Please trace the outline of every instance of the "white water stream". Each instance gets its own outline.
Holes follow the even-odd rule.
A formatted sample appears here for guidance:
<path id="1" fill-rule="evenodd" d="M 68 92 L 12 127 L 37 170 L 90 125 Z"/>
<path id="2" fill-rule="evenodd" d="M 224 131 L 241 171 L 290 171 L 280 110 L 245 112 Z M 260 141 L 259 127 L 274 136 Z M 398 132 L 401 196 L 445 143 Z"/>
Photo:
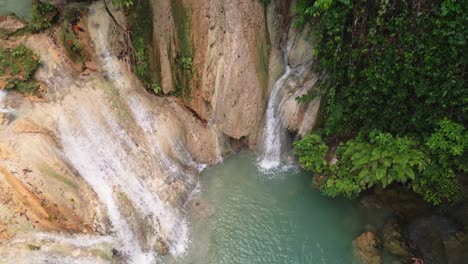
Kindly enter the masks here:
<path id="1" fill-rule="evenodd" d="M 151 214 L 156 208 L 156 200 L 151 193 L 145 190 L 138 178 L 139 172 L 131 158 L 126 152 L 124 148 L 135 147 L 134 143 L 127 141 L 122 130 L 111 130 L 119 127 L 113 120 L 108 120 L 108 127 L 98 127 L 97 117 L 83 109 L 78 109 L 76 114 L 80 117 L 80 127 L 74 129 L 68 125 L 72 122 L 62 117 L 59 124 L 64 152 L 83 177 L 98 195 L 100 200 L 106 206 L 109 218 L 112 224 L 112 229 L 119 242 L 119 250 L 133 263 L 151 263 L 153 252 L 144 253 L 138 237 L 132 229 L 131 225 L 120 212 L 119 205 L 114 193 L 115 188 L 124 193 L 138 208 L 140 212 L 151 218 Z"/>
<path id="2" fill-rule="evenodd" d="M 266 118 L 266 122 L 263 133 L 262 151 L 259 156 L 257 163 L 260 170 L 265 173 L 273 173 L 282 170 L 286 170 L 290 168 L 290 166 L 286 165 L 282 156 L 284 150 L 284 146 L 283 142 L 286 137 L 286 128 L 281 119 L 281 114 L 282 90 L 290 77 L 296 73 L 298 69 L 291 69 L 288 56 L 292 47 L 293 42 L 288 42 L 284 51 L 285 70 L 282 76 L 274 83 L 267 107 Z"/>
<path id="3" fill-rule="evenodd" d="M 136 137 L 118 122 L 107 105 L 98 101 L 94 102 L 94 110 L 78 106 L 70 113 L 65 113 L 60 117 L 59 126 L 64 151 L 69 160 L 93 189 L 106 207 L 119 254 L 123 255 L 129 263 L 154 263 L 158 259 L 155 247 L 161 241 L 169 246 L 169 252 L 174 256 L 185 252 L 189 243 L 188 226 L 183 213 L 184 201 L 178 202 L 176 193 L 176 209 L 160 198 L 160 191 L 171 192 L 171 183 L 182 182 L 190 193 L 196 185 L 195 172 L 205 167 L 195 162 L 186 148 L 159 120 L 160 116 L 153 112 L 148 102 L 134 89 L 122 70 L 122 64 L 112 53 L 108 47 L 108 41 L 101 29 L 101 25 L 94 24 L 90 33 L 95 35 L 96 51 L 106 74 L 117 89 L 128 108 L 137 127 L 136 134 L 144 137 Z M 93 12 L 90 21 L 97 20 L 98 12 Z M 169 147 L 170 157 L 165 151 Z"/>
<path id="4" fill-rule="evenodd" d="M 311 67 L 311 62 L 297 65 L 293 67 L 290 66 L 288 57 L 294 44 L 292 37 L 288 42 L 284 54 L 285 70 L 282 76 L 274 83 L 267 107 L 266 116 L 266 122 L 264 127 L 260 154 L 257 163 L 258 168 L 264 173 L 269 174 L 288 170 L 294 167 L 290 153 L 291 147 L 288 140 L 287 127 L 288 117 L 284 117 L 285 104 L 288 99 L 294 98 L 298 95 L 294 92 L 303 86 Z"/>
<path id="5" fill-rule="evenodd" d="M 290 66 L 286 63 L 286 69 L 283 75 L 275 82 L 268 104 L 266 115 L 266 124 L 264 129 L 263 142 L 263 151 L 260 156 L 258 163 L 261 170 L 266 172 L 279 169 L 283 165 L 281 156 L 282 152 L 282 140 L 285 133 L 285 129 L 282 124 L 279 115 L 279 105 L 281 100 L 280 91 L 291 72 Z"/>

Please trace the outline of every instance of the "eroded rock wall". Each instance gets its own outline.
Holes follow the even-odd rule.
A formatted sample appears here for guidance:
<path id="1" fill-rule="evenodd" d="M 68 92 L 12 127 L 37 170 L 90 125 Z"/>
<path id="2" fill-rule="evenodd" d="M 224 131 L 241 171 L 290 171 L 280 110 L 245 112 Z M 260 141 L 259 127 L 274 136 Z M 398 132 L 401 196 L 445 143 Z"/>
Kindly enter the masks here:
<path id="1" fill-rule="evenodd" d="M 193 60 L 189 85 L 190 93 L 189 98 L 185 98 L 186 103 L 197 112 L 202 119 L 209 120 L 216 124 L 219 130 L 225 135 L 237 139 L 254 135 L 259 126 L 264 109 L 268 78 L 269 46 L 265 20 L 264 6 L 258 1 L 219 1 L 215 0 L 199 1 L 192 0 L 176 1 L 152 1 L 154 14 L 155 30 L 154 41 L 158 46 L 162 87 L 165 93 L 179 89 L 187 89 L 178 87 L 181 76 L 178 71 L 180 57 L 190 56 Z"/>
<path id="2" fill-rule="evenodd" d="M 292 67 L 307 63 L 311 64 L 311 48 L 307 38 L 311 30 L 297 30 L 293 25 L 293 1 L 272 1 L 267 5 L 258 0 L 236 0 L 232 1 L 206 0 L 151 0 L 154 19 L 153 47 L 156 49 L 154 59 L 159 62 L 163 92 L 168 93 L 182 89 L 189 89 L 189 96 L 184 97 L 185 103 L 197 113 L 203 120 L 207 120 L 219 130 L 223 136 L 247 142 L 251 148 L 255 148 L 264 124 L 264 115 L 271 88 L 284 71 L 284 50 L 290 37 L 296 42 L 289 55 Z M 286 111 L 284 123 L 293 130 L 309 131 L 309 128 L 301 128 L 305 110 L 312 112 L 318 109 L 317 102 L 313 108 L 306 104 L 301 106 L 296 104 L 294 98 L 309 91 L 315 83 L 315 76 L 310 76 L 297 86 L 307 86 L 307 88 L 296 88 L 292 93 Z M 181 59 L 189 56 L 192 60 L 190 74 L 181 72 Z M 307 127 L 313 126 L 315 122 L 307 121 Z M 183 78 L 190 78 L 187 83 Z"/>

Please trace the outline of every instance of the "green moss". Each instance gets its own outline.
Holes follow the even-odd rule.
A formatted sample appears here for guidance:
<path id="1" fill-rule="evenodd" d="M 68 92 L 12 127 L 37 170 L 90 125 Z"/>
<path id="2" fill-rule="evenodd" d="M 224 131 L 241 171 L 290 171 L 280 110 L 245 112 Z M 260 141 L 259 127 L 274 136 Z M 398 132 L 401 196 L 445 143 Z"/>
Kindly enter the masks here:
<path id="1" fill-rule="evenodd" d="M 153 91 L 155 86 L 160 86 L 161 80 L 160 76 L 161 72 L 159 60 L 159 53 L 156 45 L 157 41 L 153 39 L 153 11 L 149 0 L 139 0 L 134 2 L 128 19 L 131 32 L 132 30 L 132 43 L 136 52 L 136 58 L 132 63 L 133 69 L 135 73 L 140 79 L 147 89 Z"/>
<path id="2" fill-rule="evenodd" d="M 192 67 L 193 61 L 193 56 L 194 52 L 192 47 L 190 30 L 191 26 L 191 19 L 187 10 L 184 6 L 182 0 L 172 0 L 171 4 L 176 30 L 176 57 L 172 65 L 175 83 L 175 90 L 174 95 L 185 97 L 190 97 L 190 81 L 193 71 Z"/>
<path id="3" fill-rule="evenodd" d="M 113 255 L 111 250 L 106 251 L 97 249 L 92 249 L 91 248 L 90 253 L 104 260 L 111 262 L 113 259 Z"/>
<path id="4" fill-rule="evenodd" d="M 35 251 L 42 249 L 40 248 L 42 247 L 37 245 L 31 244 L 29 244 L 27 245 L 30 250 Z"/>
<path id="5" fill-rule="evenodd" d="M 16 89 L 21 92 L 35 94 L 38 92 L 39 84 L 32 80 L 32 76 L 40 64 L 38 57 L 24 45 L 21 44 L 13 48 L 0 47 L 0 78 L 7 80 L 6 88 L 11 89 Z"/>
<path id="6" fill-rule="evenodd" d="M 74 5 L 68 6 L 64 13 L 64 20 L 61 27 L 61 38 L 67 54 L 69 58 L 76 62 L 82 62 L 86 60 L 89 56 L 85 50 L 83 45 L 79 38 L 78 34 L 73 31 L 72 25 L 72 21 L 81 19 L 83 15 L 87 12 L 87 8 L 83 5 Z"/>
<path id="7" fill-rule="evenodd" d="M 257 74 L 259 78 L 260 84 L 264 91 L 268 90 L 269 68 L 269 62 L 270 46 L 268 42 L 265 38 L 257 38 L 256 49 L 257 55 L 256 66 Z M 259 35 L 258 33 L 257 36 Z"/>
<path id="8" fill-rule="evenodd" d="M 59 173 L 53 168 L 50 166 L 46 164 L 43 164 L 39 169 L 42 174 L 49 176 L 71 187 L 75 189 L 77 189 L 78 188 L 76 184 Z"/>
<path id="9" fill-rule="evenodd" d="M 190 22 L 191 20 L 188 12 L 184 6 L 183 1 L 179 0 L 172 0 L 171 2 L 174 20 L 175 25 L 177 33 L 177 53 L 182 57 L 191 57 L 193 53 L 191 40 L 190 33 Z"/>
<path id="10" fill-rule="evenodd" d="M 48 3 L 37 0 L 33 0 L 32 5 L 32 15 L 31 24 L 29 25 L 32 32 L 39 32 L 48 28 L 51 26 L 53 21 L 58 14 L 58 10 L 52 5 Z"/>

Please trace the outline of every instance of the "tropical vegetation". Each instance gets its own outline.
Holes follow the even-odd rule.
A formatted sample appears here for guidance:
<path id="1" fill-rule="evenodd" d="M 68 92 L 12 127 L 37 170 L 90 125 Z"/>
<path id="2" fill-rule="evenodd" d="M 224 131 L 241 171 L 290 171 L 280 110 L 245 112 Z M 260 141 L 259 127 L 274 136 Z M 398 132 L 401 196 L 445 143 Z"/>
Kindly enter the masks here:
<path id="1" fill-rule="evenodd" d="M 299 0 L 296 5 L 296 24 L 300 26 L 310 22 L 315 29 L 311 40 L 315 43 L 313 53 L 317 59 L 323 77 L 319 84 L 326 118 L 319 132 L 305 137 L 296 143 L 296 152 L 303 167 L 314 172 L 315 176 L 314 182 L 326 195 L 354 197 L 362 191 L 377 185 L 385 187 L 394 184 L 403 185 L 422 195 L 425 200 L 434 204 L 453 201 L 460 196 L 460 186 L 458 181 L 468 170 L 466 150 L 468 143 L 466 126 L 468 119 L 468 97 L 466 65 L 468 60 L 466 40 L 468 33 L 468 0 L 437 0 L 433 1 L 387 0 L 374 1 L 360 0 Z M 301 103 L 312 99 L 317 94 L 310 94 L 297 98 Z"/>

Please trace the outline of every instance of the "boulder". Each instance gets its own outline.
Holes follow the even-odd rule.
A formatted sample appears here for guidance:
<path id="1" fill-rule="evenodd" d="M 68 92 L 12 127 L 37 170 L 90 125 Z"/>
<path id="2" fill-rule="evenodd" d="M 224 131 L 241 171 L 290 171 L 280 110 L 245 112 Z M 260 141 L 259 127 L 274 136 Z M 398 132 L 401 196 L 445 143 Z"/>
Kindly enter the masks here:
<path id="1" fill-rule="evenodd" d="M 403 234 L 402 230 L 400 226 L 396 220 L 390 217 L 385 223 L 383 227 L 383 245 L 386 250 L 390 253 L 394 255 L 402 257 L 407 259 L 412 257 L 413 255 L 407 242 Z"/>
<path id="2" fill-rule="evenodd" d="M 12 15 L 8 15 L 6 16 L 0 16 L 0 31 L 3 31 L 10 34 L 22 29 L 26 27 L 26 24 L 16 17 L 17 16 Z"/>
<path id="3" fill-rule="evenodd" d="M 448 239 L 457 233 L 458 230 L 457 225 L 448 218 L 444 216 L 436 215 L 431 215 L 423 217 L 410 221 L 408 228 L 408 237 L 409 241 L 421 255 L 421 257 L 425 263 L 432 263 L 436 264 L 441 263 L 447 263 L 447 252 L 444 244 L 444 240 Z"/>
<path id="4" fill-rule="evenodd" d="M 353 241 L 354 251 L 355 258 L 362 264 L 379 264 L 383 263 L 382 253 L 380 249 L 380 242 L 378 238 L 375 233 L 371 231 L 367 231 L 359 236 Z"/>

